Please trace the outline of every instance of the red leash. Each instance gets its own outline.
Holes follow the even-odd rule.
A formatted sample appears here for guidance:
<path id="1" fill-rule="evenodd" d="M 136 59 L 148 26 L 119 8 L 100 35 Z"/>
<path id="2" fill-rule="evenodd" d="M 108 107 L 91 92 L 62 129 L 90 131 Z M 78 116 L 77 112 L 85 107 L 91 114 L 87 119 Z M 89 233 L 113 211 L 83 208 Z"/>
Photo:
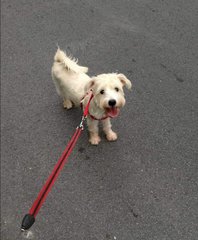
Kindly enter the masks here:
<path id="1" fill-rule="evenodd" d="M 29 209 L 29 213 L 25 215 L 22 221 L 21 230 L 23 231 L 27 230 L 34 224 L 36 215 L 37 215 L 42 205 L 46 199 L 48 194 L 52 188 L 55 182 L 64 166 L 68 159 L 68 158 L 72 151 L 77 141 L 80 136 L 82 131 L 84 128 L 84 122 L 89 112 L 89 106 L 91 101 L 93 97 L 93 94 L 92 94 L 84 110 L 82 119 L 74 134 L 65 149 L 55 166 L 47 180 L 42 188 L 39 193 L 30 210 Z"/>

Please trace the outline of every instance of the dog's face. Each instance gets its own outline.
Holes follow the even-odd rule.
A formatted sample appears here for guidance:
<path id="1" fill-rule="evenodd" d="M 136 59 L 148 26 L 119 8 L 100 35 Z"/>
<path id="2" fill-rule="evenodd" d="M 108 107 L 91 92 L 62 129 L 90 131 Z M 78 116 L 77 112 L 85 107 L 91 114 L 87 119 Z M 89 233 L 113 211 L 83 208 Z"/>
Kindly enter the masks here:
<path id="1" fill-rule="evenodd" d="M 93 78 L 89 84 L 88 89 L 92 89 L 94 97 L 93 98 L 94 101 L 97 106 L 108 114 L 108 116 L 112 117 L 116 117 L 119 113 L 120 108 L 124 106 L 125 105 L 125 101 L 123 87 L 125 86 L 129 89 L 130 89 L 132 85 L 130 81 L 127 79 L 125 75 L 121 74 L 112 73 L 110 74 L 105 74 L 97 75 L 99 76 Z"/>

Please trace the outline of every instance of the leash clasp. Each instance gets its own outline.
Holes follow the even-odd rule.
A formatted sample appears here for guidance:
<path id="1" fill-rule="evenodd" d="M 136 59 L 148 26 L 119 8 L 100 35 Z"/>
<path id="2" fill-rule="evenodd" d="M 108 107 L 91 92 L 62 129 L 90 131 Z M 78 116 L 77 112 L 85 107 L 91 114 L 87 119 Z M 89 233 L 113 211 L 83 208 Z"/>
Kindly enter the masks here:
<path id="1" fill-rule="evenodd" d="M 83 130 L 84 130 L 84 121 L 85 121 L 87 117 L 85 116 L 83 116 L 79 125 L 77 128 L 77 129 L 80 128 Z"/>

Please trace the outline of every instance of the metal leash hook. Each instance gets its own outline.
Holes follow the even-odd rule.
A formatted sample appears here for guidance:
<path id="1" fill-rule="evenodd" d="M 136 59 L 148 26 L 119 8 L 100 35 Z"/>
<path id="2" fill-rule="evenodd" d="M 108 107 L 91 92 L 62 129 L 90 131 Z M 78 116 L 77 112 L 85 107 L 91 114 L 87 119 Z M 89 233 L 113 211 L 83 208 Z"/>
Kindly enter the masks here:
<path id="1" fill-rule="evenodd" d="M 83 130 L 84 130 L 84 123 L 87 117 L 85 116 L 83 116 L 79 125 L 77 128 L 77 129 L 80 128 Z"/>

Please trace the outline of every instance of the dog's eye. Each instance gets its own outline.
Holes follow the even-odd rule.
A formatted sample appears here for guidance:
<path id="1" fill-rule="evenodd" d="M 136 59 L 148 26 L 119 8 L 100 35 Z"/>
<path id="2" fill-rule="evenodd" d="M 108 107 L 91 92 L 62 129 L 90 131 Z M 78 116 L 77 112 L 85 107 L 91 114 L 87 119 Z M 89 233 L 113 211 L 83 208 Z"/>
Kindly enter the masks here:
<path id="1" fill-rule="evenodd" d="M 119 88 L 116 87 L 115 89 L 118 93 L 119 92 Z"/>
<path id="2" fill-rule="evenodd" d="M 100 94 L 104 94 L 104 90 L 102 90 L 101 89 Z"/>

